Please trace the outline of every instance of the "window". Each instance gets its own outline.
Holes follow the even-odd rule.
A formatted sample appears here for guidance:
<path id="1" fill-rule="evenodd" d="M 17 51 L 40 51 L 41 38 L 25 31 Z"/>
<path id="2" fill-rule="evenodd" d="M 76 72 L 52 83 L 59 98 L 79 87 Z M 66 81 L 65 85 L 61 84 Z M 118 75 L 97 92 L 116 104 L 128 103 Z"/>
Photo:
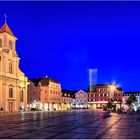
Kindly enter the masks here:
<path id="1" fill-rule="evenodd" d="M 12 41 L 10 39 L 9 44 L 9 48 L 12 49 Z"/>
<path id="2" fill-rule="evenodd" d="M 2 39 L 0 39 L 0 49 L 2 46 Z"/>
<path id="3" fill-rule="evenodd" d="M 23 90 L 21 90 L 20 93 L 20 101 L 23 102 L 24 95 L 23 94 Z"/>
<path id="4" fill-rule="evenodd" d="M 9 65 L 9 73 L 12 73 L 12 62 L 10 62 Z"/>
<path id="5" fill-rule="evenodd" d="M 9 98 L 13 98 L 13 88 L 10 87 L 9 90 Z"/>

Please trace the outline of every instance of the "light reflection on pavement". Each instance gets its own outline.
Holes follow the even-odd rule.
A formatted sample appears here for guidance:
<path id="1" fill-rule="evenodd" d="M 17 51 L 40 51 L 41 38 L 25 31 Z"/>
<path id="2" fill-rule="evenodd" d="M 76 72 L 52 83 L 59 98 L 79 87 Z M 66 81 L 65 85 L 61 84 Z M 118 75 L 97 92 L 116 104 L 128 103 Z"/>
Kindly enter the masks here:
<path id="1" fill-rule="evenodd" d="M 139 134 L 140 126 L 140 114 L 133 115 L 121 114 L 113 113 L 109 114 L 105 114 L 104 111 L 100 110 L 75 110 L 71 111 L 66 111 L 44 112 L 35 112 L 4 114 L 0 114 L 0 138 L 35 138 L 64 139 L 81 139 L 108 138 L 115 139 L 140 138 L 140 132 Z"/>

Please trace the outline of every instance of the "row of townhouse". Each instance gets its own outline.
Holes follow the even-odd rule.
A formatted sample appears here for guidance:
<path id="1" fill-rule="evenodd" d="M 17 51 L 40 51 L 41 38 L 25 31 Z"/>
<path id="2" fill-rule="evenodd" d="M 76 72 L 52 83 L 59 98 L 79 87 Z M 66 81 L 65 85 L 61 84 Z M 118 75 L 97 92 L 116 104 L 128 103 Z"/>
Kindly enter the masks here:
<path id="1" fill-rule="evenodd" d="M 116 107 L 119 108 L 121 107 L 121 105 L 123 98 L 123 93 L 124 93 L 123 89 L 114 84 L 98 84 L 95 86 L 91 86 L 90 88 L 88 101 L 89 107 L 94 109 L 95 108 L 102 108 L 107 105 L 107 104 L 109 101 L 113 101 L 114 104 L 116 104 Z"/>
<path id="2" fill-rule="evenodd" d="M 39 110 L 44 110 L 48 111 L 57 110 L 63 110 L 79 108 L 88 108 L 92 109 L 97 108 L 103 108 L 107 104 L 110 99 L 116 104 L 119 109 L 120 105 L 120 102 L 118 101 L 121 101 L 123 96 L 123 90 L 117 86 L 113 84 L 98 84 L 95 86 L 90 87 L 87 91 L 82 90 L 76 91 L 69 90 L 65 90 L 61 88 L 61 84 L 58 81 L 48 77 L 43 77 L 45 78 L 38 78 L 30 79 L 29 82 L 30 83 L 28 86 L 28 103 L 27 107 L 30 109 L 32 108 L 36 108 Z"/>
<path id="3" fill-rule="evenodd" d="M 79 91 L 66 90 L 61 88 L 61 84 L 56 80 L 52 78 L 50 78 L 46 76 L 47 77 L 41 78 L 37 78 L 29 79 L 28 82 L 29 82 L 28 87 L 28 100 L 27 109 L 30 110 L 30 109 L 35 108 L 38 110 L 50 111 L 59 110 L 67 110 L 77 108 L 77 104 L 80 108 L 82 106 L 79 106 L 81 103 L 85 104 L 82 96 L 82 100 L 80 100 L 81 98 L 81 93 L 85 93 L 86 95 L 86 102 L 88 101 L 87 98 L 87 93 L 81 90 Z M 77 95 L 79 94 L 80 99 L 76 98 L 78 99 L 76 101 L 75 95 Z"/>
<path id="4" fill-rule="evenodd" d="M 124 93 L 124 97 L 125 103 L 127 101 L 130 96 L 135 96 L 139 105 L 140 105 L 140 92 L 136 91 L 138 92 L 135 91 L 133 92 L 126 92 Z"/>
<path id="5" fill-rule="evenodd" d="M 34 78 L 29 80 L 28 91 L 28 103 L 27 108 L 35 108 L 39 110 L 47 110 L 45 111 L 60 110 L 61 108 L 61 102 L 62 104 L 61 97 L 61 84 L 57 81 L 53 79 L 48 77 L 43 77 L 45 78 Z"/>

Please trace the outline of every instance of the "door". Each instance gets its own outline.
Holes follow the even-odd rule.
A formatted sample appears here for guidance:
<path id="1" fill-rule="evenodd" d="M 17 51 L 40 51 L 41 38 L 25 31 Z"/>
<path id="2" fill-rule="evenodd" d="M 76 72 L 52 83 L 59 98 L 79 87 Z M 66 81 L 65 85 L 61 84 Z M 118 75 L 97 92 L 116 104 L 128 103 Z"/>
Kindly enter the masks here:
<path id="1" fill-rule="evenodd" d="M 9 112 L 13 112 L 13 102 L 9 102 Z"/>

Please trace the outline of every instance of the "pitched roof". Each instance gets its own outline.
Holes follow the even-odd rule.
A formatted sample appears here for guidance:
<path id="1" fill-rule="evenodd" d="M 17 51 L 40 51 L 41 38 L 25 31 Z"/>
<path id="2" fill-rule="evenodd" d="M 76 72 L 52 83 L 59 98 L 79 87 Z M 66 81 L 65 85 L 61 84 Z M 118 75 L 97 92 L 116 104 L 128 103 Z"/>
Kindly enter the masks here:
<path id="1" fill-rule="evenodd" d="M 61 83 L 56 80 L 52 78 L 47 78 L 52 82 L 57 83 Z"/>
<path id="2" fill-rule="evenodd" d="M 97 84 L 95 85 L 91 85 L 91 91 L 96 91 L 97 88 L 101 88 L 104 87 L 102 88 L 108 87 L 113 85 L 117 87 L 115 88 L 121 91 L 123 91 L 123 89 L 122 88 L 117 86 L 118 85 L 112 84 Z M 89 86 L 87 91 L 90 91 L 90 86 Z"/>
<path id="3" fill-rule="evenodd" d="M 122 95 L 127 96 L 140 96 L 140 91 L 136 92 L 138 91 L 133 91 L 135 92 L 126 92 Z"/>
<path id="4" fill-rule="evenodd" d="M 35 85 L 35 86 L 39 86 L 38 85 L 40 82 L 42 86 L 47 86 L 49 83 L 50 82 L 58 83 L 59 85 L 59 82 L 51 78 L 47 77 L 48 78 L 44 77 L 46 78 L 32 78 L 28 80 L 32 81 Z"/>
<path id="5" fill-rule="evenodd" d="M 69 90 L 63 89 L 61 90 L 62 96 L 63 97 L 75 98 L 75 93 L 78 91 L 73 90 Z M 65 96 L 65 94 L 66 94 L 66 95 Z M 69 97 L 69 95 L 70 95 L 70 96 Z"/>
<path id="6" fill-rule="evenodd" d="M 78 90 L 70 90 L 62 89 L 62 92 L 65 93 L 75 94 L 77 91 Z"/>
<path id="7" fill-rule="evenodd" d="M 33 82 L 35 86 L 39 86 L 38 85 L 42 78 L 31 78 L 33 79 L 29 79 L 29 81 Z"/>
<path id="8" fill-rule="evenodd" d="M 131 92 L 124 92 L 124 94 L 139 94 L 140 92 L 140 91 L 135 91 Z"/>
<path id="9" fill-rule="evenodd" d="M 11 30 L 7 24 L 8 23 L 4 23 L 2 27 L 0 29 L 0 33 L 6 32 L 11 35 L 15 37 Z"/>

